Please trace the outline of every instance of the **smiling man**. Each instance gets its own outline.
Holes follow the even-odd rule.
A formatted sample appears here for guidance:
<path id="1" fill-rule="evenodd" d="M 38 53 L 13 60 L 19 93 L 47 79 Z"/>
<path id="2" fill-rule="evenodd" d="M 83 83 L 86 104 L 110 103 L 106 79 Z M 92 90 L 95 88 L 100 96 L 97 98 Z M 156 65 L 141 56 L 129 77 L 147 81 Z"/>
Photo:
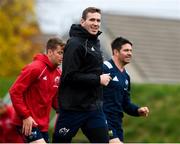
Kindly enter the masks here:
<path id="1" fill-rule="evenodd" d="M 111 42 L 112 54 L 112 59 L 109 60 L 104 62 L 103 68 L 103 72 L 105 73 L 109 73 L 112 78 L 112 79 L 106 87 L 104 87 L 103 92 L 104 102 L 103 106 L 105 114 L 107 119 L 109 131 L 108 132 L 110 139 L 109 143 L 114 143 L 118 144 L 123 142 L 123 130 L 122 126 L 123 112 L 124 112 L 132 116 L 148 116 L 149 111 L 148 107 L 140 107 L 132 103 L 130 97 L 130 77 L 126 71 L 125 67 L 130 61 L 132 57 L 132 43 L 128 40 L 122 37 L 118 37 Z"/>
<path id="2" fill-rule="evenodd" d="M 61 84 L 59 92 L 59 103 L 60 113 L 56 124 L 53 142 L 60 143 L 58 142 L 66 143 L 70 143 L 72 139 L 76 134 L 80 127 L 91 143 L 108 143 L 108 139 L 107 126 L 104 114 L 102 110 L 102 86 L 108 84 L 111 78 L 108 74 L 102 74 L 102 67 L 103 61 L 100 49 L 100 45 L 98 37 L 101 33 L 99 30 L 101 22 L 101 10 L 97 8 L 93 7 L 88 7 L 83 11 L 81 20 L 79 24 L 74 24 L 72 25 L 69 33 L 70 37 L 65 47 L 65 51 L 63 59 L 62 72 Z"/>

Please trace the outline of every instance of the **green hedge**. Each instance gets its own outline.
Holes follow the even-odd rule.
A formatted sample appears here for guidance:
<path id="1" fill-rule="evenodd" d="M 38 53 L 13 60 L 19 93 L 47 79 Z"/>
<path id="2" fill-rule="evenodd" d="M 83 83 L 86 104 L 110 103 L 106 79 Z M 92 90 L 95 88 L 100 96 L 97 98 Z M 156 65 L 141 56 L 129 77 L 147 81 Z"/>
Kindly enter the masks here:
<path id="1" fill-rule="evenodd" d="M 124 119 L 125 141 L 126 142 L 154 142 L 158 143 L 163 142 L 169 143 L 180 142 L 180 130 L 178 124 L 180 120 L 179 111 L 180 113 L 180 85 L 165 85 L 149 84 L 143 85 L 138 84 L 134 84 L 132 87 L 132 98 L 133 102 L 137 103 L 143 106 L 147 105 L 150 109 L 150 113 L 149 117 L 145 118 L 141 117 L 137 118 L 135 117 L 131 117 L 126 115 Z"/>

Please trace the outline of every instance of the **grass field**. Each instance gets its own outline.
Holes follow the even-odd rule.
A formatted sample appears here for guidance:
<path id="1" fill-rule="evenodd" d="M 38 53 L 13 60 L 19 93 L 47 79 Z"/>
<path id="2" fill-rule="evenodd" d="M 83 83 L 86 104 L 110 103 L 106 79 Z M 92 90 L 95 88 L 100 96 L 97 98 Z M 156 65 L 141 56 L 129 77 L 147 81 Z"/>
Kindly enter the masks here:
<path id="1" fill-rule="evenodd" d="M 180 85 L 170 85 L 166 84 L 162 85 L 152 84 L 132 84 L 132 100 L 133 102 L 143 106 L 148 106 L 150 110 L 150 114 L 148 118 L 138 117 L 132 117 L 125 114 L 123 127 L 124 125 L 125 142 L 128 143 L 134 142 L 137 143 L 147 143 L 145 142 L 154 143 L 180 143 L 180 135 L 179 137 L 180 131 L 179 125 L 180 117 L 179 115 L 180 111 Z M 0 97 L 3 97 L 6 93 L 10 86 L 14 80 L 14 78 L 0 78 Z M 83 132 L 79 131 L 75 138 L 74 136 L 73 142 L 89 142 L 82 133 Z M 52 127 L 49 131 L 52 132 Z"/>

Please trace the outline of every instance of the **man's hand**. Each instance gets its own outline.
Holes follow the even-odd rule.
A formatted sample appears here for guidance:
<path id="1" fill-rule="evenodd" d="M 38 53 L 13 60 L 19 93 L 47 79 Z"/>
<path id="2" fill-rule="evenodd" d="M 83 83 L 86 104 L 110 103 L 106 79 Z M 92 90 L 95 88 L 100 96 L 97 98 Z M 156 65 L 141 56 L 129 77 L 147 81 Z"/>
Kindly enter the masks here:
<path id="1" fill-rule="evenodd" d="M 139 115 L 142 116 L 143 116 L 147 117 L 149 113 L 149 111 L 148 107 L 140 107 L 138 110 Z"/>
<path id="2" fill-rule="evenodd" d="M 110 74 L 104 74 L 100 75 L 100 83 L 105 86 L 107 86 L 112 78 L 111 79 Z"/>
<path id="3" fill-rule="evenodd" d="M 31 116 L 29 116 L 29 117 L 23 120 L 22 133 L 26 135 L 27 136 L 31 135 L 32 127 L 33 125 L 37 125 L 37 124 Z"/>

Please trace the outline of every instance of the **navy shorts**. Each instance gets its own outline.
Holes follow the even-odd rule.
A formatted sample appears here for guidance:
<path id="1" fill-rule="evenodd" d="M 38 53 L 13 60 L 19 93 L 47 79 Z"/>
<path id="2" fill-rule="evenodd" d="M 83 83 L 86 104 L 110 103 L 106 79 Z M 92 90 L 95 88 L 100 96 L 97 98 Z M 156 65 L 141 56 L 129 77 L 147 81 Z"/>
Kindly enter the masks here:
<path id="1" fill-rule="evenodd" d="M 78 111 L 71 111 L 63 110 L 61 109 L 56 123 L 55 130 L 53 137 L 53 142 L 56 143 L 61 142 L 66 143 L 70 143 L 72 139 L 76 134 L 78 132 L 79 128 L 81 128 L 83 133 L 84 133 L 89 140 L 90 142 L 103 143 L 108 143 L 109 141 L 107 125 L 104 114 L 102 110 L 98 110 L 82 112 Z"/>
<path id="2" fill-rule="evenodd" d="M 117 128 L 109 127 L 108 134 L 110 139 L 117 138 L 119 138 L 123 143 L 123 138 L 124 140 L 123 135 L 123 129 L 121 127 Z"/>
<path id="3" fill-rule="evenodd" d="M 43 138 L 48 144 L 49 142 L 49 137 L 48 132 L 41 132 L 37 127 L 33 127 L 32 130 L 31 135 L 27 136 L 23 135 L 24 141 L 28 143 L 38 140 Z M 20 133 L 22 134 L 21 131 L 22 131 L 22 127 L 18 127 L 20 126 L 17 127 Z"/>

